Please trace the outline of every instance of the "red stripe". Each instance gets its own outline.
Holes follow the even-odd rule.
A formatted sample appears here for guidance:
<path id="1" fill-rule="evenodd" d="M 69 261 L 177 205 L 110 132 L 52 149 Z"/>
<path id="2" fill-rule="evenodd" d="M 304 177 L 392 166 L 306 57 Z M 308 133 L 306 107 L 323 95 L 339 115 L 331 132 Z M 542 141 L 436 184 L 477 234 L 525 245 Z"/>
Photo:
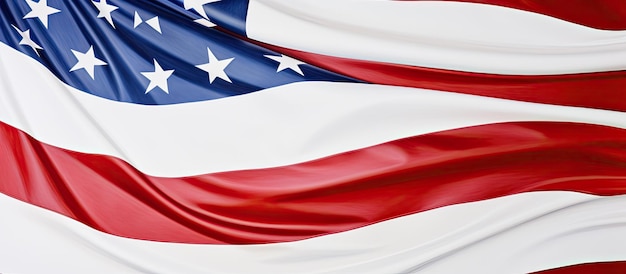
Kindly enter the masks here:
<path id="1" fill-rule="evenodd" d="M 626 111 L 626 103 L 624 89 L 626 85 L 626 71 L 622 71 L 553 75 L 500 75 L 447 70 L 359 60 L 328 56 L 288 49 L 258 42 L 254 42 L 264 47 L 301 60 L 312 65 L 350 77 L 372 83 L 389 85 L 413 87 L 508 99 L 521 101 L 622 111 Z"/>
<path id="2" fill-rule="evenodd" d="M 599 195 L 626 194 L 626 130 L 596 125 L 549 122 L 519 122 L 479 126 L 417 136 L 295 165 L 257 170 L 236 171 L 180 178 L 160 178 L 142 174 L 123 161 L 109 156 L 85 154 L 60 149 L 37 141 L 20 131 L 4 124 L 0 124 L 0 192 L 24 201 L 64 214 L 99 230 L 121 236 L 150 240 L 193 243 L 266 243 L 298 240 L 352 229 L 392 218 L 448 205 L 481 200 L 530 191 L 549 190 L 577 191 Z"/>
<path id="3" fill-rule="evenodd" d="M 626 261 L 619 261 L 615 262 L 602 262 L 582 264 L 553 269 L 535 272 L 535 274 L 594 274 L 622 274 L 626 273 Z"/>
<path id="4" fill-rule="evenodd" d="M 463 2 L 487 4 L 501 6 L 538 13 L 594 28 L 609 30 L 626 30 L 626 1 L 620 0 L 524 0 L 439 0 L 442 1 L 448 1 Z M 422 0 L 395 0 L 398 1 L 424 1 Z"/>

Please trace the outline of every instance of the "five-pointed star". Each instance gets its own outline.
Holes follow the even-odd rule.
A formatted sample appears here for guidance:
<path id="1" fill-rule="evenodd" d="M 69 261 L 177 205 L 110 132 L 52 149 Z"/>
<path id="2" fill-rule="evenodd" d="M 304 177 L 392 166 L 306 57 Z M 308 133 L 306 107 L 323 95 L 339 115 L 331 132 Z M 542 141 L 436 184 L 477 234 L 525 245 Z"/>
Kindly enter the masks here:
<path id="1" fill-rule="evenodd" d="M 24 16 L 23 19 L 32 18 L 38 18 L 47 29 L 48 25 L 48 16 L 57 13 L 61 11 L 57 9 L 47 5 L 47 0 L 40 0 L 39 2 L 35 2 L 31 0 L 25 0 L 28 5 L 32 10 Z"/>
<path id="2" fill-rule="evenodd" d="M 304 75 L 299 66 L 300 65 L 305 63 L 285 55 L 281 54 L 281 56 L 263 55 L 266 57 L 275 61 L 279 62 L 279 65 L 277 69 L 277 73 L 285 69 L 290 69 L 303 76 Z"/>
<path id="3" fill-rule="evenodd" d="M 25 45 L 29 46 L 34 50 L 37 55 L 40 53 L 36 50 L 42 50 L 42 47 L 35 43 L 30 36 L 30 29 L 24 30 L 26 31 L 21 31 L 20 29 L 13 25 L 12 26 L 19 34 L 22 38 L 20 42 L 18 43 L 21 45 Z"/>
<path id="4" fill-rule="evenodd" d="M 209 62 L 201 65 L 196 65 L 196 67 L 208 73 L 210 83 L 212 83 L 216 78 L 220 78 L 232 84 L 232 82 L 224 70 L 230 63 L 235 58 L 224 59 L 219 61 L 207 46 Z"/>
<path id="5" fill-rule="evenodd" d="M 141 72 L 142 75 L 147 78 L 150 82 L 145 92 L 145 94 L 149 93 L 153 88 L 157 87 L 161 88 L 165 93 L 169 94 L 167 79 L 173 74 L 174 70 L 166 70 L 164 71 L 157 61 L 153 59 L 155 69 L 154 72 Z"/>
<path id="6" fill-rule="evenodd" d="M 98 2 L 96 2 L 92 0 L 93 5 L 99 10 L 99 15 L 98 13 L 97 18 L 105 18 L 108 23 L 114 28 L 115 28 L 115 26 L 113 22 L 111 12 L 112 12 L 118 9 L 118 7 L 113 5 L 109 5 L 106 1 L 107 0 L 101 0 Z"/>
<path id="7" fill-rule="evenodd" d="M 93 47 L 91 45 L 87 52 L 83 53 L 75 50 L 71 50 L 74 55 L 78 61 L 70 70 L 70 72 L 80 69 L 84 69 L 89 75 L 93 79 L 95 79 L 94 70 L 95 66 L 107 65 L 107 63 L 95 57 Z"/>
<path id="8" fill-rule="evenodd" d="M 156 16 L 152 18 L 145 21 L 146 25 L 147 24 L 153 29 L 161 34 L 162 34 L 158 16 Z M 135 11 L 134 18 L 134 23 L 133 27 L 136 28 L 141 24 L 145 22 L 144 21 L 141 17 L 137 11 Z"/>
<path id="9" fill-rule="evenodd" d="M 222 0 L 184 0 L 184 7 L 186 10 L 193 9 L 202 16 L 207 19 L 208 19 L 208 17 L 203 7 L 203 5 L 215 2 L 218 2 Z"/>

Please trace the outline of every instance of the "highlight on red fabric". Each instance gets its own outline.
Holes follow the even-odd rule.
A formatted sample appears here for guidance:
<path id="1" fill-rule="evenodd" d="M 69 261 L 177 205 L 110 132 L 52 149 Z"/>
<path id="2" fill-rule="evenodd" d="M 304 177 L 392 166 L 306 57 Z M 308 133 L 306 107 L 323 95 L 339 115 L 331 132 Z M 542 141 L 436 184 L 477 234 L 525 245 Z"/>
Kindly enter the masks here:
<path id="1" fill-rule="evenodd" d="M 626 83 L 626 71 L 621 71 L 552 75 L 506 75 L 466 72 L 361 60 L 329 56 L 289 49 L 258 42 L 254 42 L 260 45 L 319 67 L 331 71 L 370 83 L 421 88 L 506 99 L 530 102 L 622 111 L 626 111 L 626 100 L 614 100 L 622 97 Z"/>
<path id="2" fill-rule="evenodd" d="M 552 122 L 512 122 L 462 128 L 412 137 L 289 166 L 208 174 L 179 178 L 162 178 L 143 174 L 127 163 L 114 157 L 73 152 L 45 144 L 6 124 L 0 124 L 0 192 L 23 201 L 63 214 L 101 231 L 125 237 L 170 242 L 221 244 L 250 244 L 294 241 L 349 230 L 393 218 L 449 205 L 477 201 L 525 192 L 551 190 L 574 191 L 598 195 L 626 194 L 626 130 L 598 125 Z"/>

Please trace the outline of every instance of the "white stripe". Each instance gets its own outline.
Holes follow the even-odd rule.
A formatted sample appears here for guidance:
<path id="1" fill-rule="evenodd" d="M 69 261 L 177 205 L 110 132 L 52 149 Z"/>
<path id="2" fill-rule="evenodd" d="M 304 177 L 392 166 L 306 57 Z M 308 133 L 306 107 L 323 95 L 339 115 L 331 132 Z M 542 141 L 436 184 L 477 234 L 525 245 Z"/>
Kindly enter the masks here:
<path id="1" fill-rule="evenodd" d="M 239 246 L 229 245 L 196 245 L 152 242 L 118 237 L 99 232 L 58 214 L 0 195 L 0 272 L 31 273 L 123 273 L 129 272 L 172 273 L 316 273 L 323 272 L 346 273 L 400 273 L 419 270 L 425 273 L 522 273 L 588 262 L 624 260 L 626 251 L 626 196 L 601 197 L 569 192 L 534 192 L 442 208 L 391 220 L 350 231 L 290 243 Z"/>
<path id="2" fill-rule="evenodd" d="M 29 133 L 42 142 L 75 151 L 115 156 L 126 160 L 145 173 L 158 176 L 173 177 L 222 171 L 281 166 L 305 161 L 415 135 L 482 124 L 512 121 L 568 121 L 593 123 L 626 128 L 626 113 L 610 111 L 537 104 L 408 88 L 360 84 L 314 82 L 292 84 L 246 95 L 210 101 L 166 106 L 147 106 L 110 101 L 77 90 L 61 82 L 36 61 L 4 45 L 0 47 L 0 120 Z"/>
<path id="3" fill-rule="evenodd" d="M 284 47 L 333 56 L 455 70 L 502 74 L 517 74 L 528 75 L 607 71 L 626 69 L 626 31 L 607 31 L 590 28 L 539 14 L 497 6 L 449 1 L 417 1 L 411 2 L 391 1 L 315 0 L 250 0 L 246 25 L 247 36 L 253 39 Z"/>

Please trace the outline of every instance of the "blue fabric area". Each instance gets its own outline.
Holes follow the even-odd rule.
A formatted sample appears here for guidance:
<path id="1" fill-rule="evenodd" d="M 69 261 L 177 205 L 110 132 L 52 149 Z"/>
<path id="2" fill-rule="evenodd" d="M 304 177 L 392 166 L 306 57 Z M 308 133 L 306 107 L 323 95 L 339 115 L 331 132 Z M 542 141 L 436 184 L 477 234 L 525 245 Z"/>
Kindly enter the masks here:
<path id="1" fill-rule="evenodd" d="M 50 69 L 59 79 L 80 90 L 108 99 L 139 104 L 171 104 L 215 99 L 258 91 L 263 89 L 300 81 L 357 81 L 307 64 L 300 65 L 304 77 L 288 68 L 277 73 L 278 63 L 263 55 L 281 55 L 240 39 L 217 28 L 208 28 L 193 21 L 202 18 L 195 10 L 185 10 L 181 0 L 164 1 L 148 0 L 125 1 L 119 0 L 108 0 L 108 4 L 120 7 L 111 13 L 115 29 L 103 18 L 97 18 L 99 11 L 90 1 L 48 0 L 47 5 L 62 11 L 50 15 L 47 30 L 38 18 L 22 18 L 31 11 L 25 0 L 0 1 L 0 41 L 34 58 Z M 247 1 L 221 1 L 204 5 L 208 17 L 220 27 L 239 34 L 245 34 L 245 21 Z M 206 72 L 195 66 L 208 63 L 207 46 L 219 60 L 235 58 L 224 70 L 233 83 L 218 78 L 210 83 Z M 150 81 L 140 73 L 154 71 L 153 59 L 157 61 L 164 70 L 175 70 L 168 80 L 169 95 L 158 87 L 145 94 Z M 83 53 L 91 47 L 95 50 L 95 57 L 108 64 L 95 67 L 94 81 L 84 69 L 69 71 L 78 61 L 71 49 Z M 23 31 L 29 29 L 32 40 L 43 48 L 36 53 L 29 45 L 18 45 L 22 38 L 13 26 Z M 156 16 L 160 19 L 161 34 L 144 22 Z M 134 28 L 135 11 L 143 19 L 143 23 Z"/>
<path id="2" fill-rule="evenodd" d="M 212 22 L 223 28 L 243 36 L 246 36 L 246 27 L 245 23 L 249 1 L 247 0 L 222 0 L 224 1 L 215 2 L 205 5 L 205 12 Z M 184 6 L 184 0 L 172 0 L 181 6 Z"/>

